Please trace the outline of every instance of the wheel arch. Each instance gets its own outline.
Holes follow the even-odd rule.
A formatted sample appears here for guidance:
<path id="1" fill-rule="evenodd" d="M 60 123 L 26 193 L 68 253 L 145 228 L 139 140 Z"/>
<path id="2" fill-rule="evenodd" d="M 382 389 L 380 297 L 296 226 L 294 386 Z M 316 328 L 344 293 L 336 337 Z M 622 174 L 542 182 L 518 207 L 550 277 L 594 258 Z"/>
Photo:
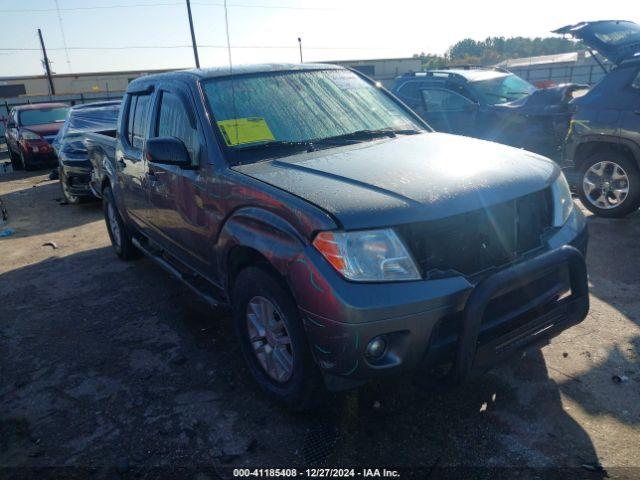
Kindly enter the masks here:
<path id="1" fill-rule="evenodd" d="M 295 260 L 305 247 L 306 242 L 293 225 L 279 215 L 265 209 L 253 207 L 246 207 L 235 211 L 224 224 L 219 235 L 218 248 L 218 270 L 221 284 L 229 296 L 234 282 L 241 270 L 252 265 L 257 265 L 268 270 L 279 278 L 290 291 L 287 279 L 291 263 Z"/>
<path id="2" fill-rule="evenodd" d="M 598 139 L 589 139 L 579 144 L 576 149 L 575 158 L 576 167 L 580 169 L 587 160 L 596 154 L 602 152 L 614 152 L 622 154 L 632 161 L 640 168 L 640 146 L 629 140 L 617 138 L 600 138 Z"/>

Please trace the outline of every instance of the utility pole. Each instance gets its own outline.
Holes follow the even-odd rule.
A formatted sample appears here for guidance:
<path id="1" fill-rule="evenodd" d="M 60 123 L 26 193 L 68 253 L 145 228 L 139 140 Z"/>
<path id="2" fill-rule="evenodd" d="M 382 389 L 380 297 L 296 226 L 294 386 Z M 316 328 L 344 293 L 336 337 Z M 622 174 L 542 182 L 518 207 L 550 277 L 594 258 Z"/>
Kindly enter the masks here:
<path id="1" fill-rule="evenodd" d="M 187 9 L 191 35 L 193 49 L 194 53 L 196 68 L 200 68 L 199 58 L 198 53 L 194 29 L 190 4 L 190 0 L 186 0 Z"/>
<path id="2" fill-rule="evenodd" d="M 301 37 L 298 37 L 299 48 L 300 58 L 300 63 L 303 63 L 302 46 L 302 41 Z"/>
<path id="3" fill-rule="evenodd" d="M 49 60 L 47 54 L 41 31 L 41 29 L 38 29 L 38 33 L 39 37 L 44 58 L 44 62 L 47 76 L 51 95 L 55 95 L 55 90 L 53 81 L 51 73 Z"/>

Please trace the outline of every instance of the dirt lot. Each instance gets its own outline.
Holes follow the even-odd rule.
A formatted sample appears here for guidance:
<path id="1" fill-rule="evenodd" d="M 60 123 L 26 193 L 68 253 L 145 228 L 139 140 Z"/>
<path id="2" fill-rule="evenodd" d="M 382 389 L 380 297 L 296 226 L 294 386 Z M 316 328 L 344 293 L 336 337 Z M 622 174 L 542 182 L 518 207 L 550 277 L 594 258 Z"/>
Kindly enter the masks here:
<path id="1" fill-rule="evenodd" d="M 542 349 L 498 369 L 477 382 L 446 393 L 426 392 L 407 378 L 372 385 L 336 398 L 315 415 L 291 414 L 263 399 L 245 372 L 226 312 L 210 312 L 187 290 L 146 259 L 124 264 L 112 253 L 98 203 L 76 207 L 60 204 L 59 186 L 41 173 L 0 175 L 0 196 L 8 206 L 14 235 L 0 241 L 0 477 L 9 478 L 35 471 L 11 467 L 66 467 L 61 470 L 42 470 L 73 475 L 146 477 L 148 472 L 165 473 L 185 467 L 183 478 L 231 477 L 231 466 L 298 466 L 423 467 L 422 476 L 479 474 L 529 478 L 597 478 L 605 474 L 588 470 L 600 463 L 612 478 L 640 478 L 640 241 L 640 213 L 619 221 L 590 217 L 591 240 L 589 261 L 592 305 L 589 317 Z M 611 380 L 614 374 L 624 378 L 620 384 Z"/>

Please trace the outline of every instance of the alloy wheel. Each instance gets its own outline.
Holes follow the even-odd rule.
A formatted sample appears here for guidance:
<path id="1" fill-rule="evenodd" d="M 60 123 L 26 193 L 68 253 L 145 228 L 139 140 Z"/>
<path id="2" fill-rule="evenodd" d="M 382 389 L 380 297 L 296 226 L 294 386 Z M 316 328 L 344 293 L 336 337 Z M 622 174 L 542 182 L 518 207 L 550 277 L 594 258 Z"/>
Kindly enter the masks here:
<path id="1" fill-rule="evenodd" d="M 114 244 L 119 248 L 121 247 L 121 232 L 114 206 L 110 201 L 107 205 L 107 215 L 109 227 L 110 231 L 111 231 Z"/>
<path id="2" fill-rule="evenodd" d="M 247 304 L 246 320 L 250 343 L 255 355 L 265 372 L 274 380 L 281 383 L 288 381 L 293 374 L 294 358 L 290 337 L 282 313 L 271 301 L 264 297 L 256 296 Z"/>
<path id="3" fill-rule="evenodd" d="M 598 208 L 608 210 L 619 207 L 627 198 L 629 191 L 629 177 L 623 168 L 618 164 L 611 161 L 601 161 L 591 166 L 585 173 L 583 177 L 583 188 L 586 198 L 590 203 Z"/>

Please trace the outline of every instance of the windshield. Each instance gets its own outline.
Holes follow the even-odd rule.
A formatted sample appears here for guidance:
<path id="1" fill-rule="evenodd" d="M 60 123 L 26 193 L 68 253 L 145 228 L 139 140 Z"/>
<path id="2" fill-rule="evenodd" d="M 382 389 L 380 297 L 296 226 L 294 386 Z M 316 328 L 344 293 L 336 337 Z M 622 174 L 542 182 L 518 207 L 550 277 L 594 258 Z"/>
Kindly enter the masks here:
<path id="1" fill-rule="evenodd" d="M 261 144 L 321 141 L 325 139 L 372 131 L 387 130 L 395 131 L 422 130 L 421 126 L 404 110 L 385 94 L 350 71 L 338 69 L 296 72 L 279 72 L 248 76 L 229 77 L 207 80 L 203 85 L 209 105 L 227 145 L 238 153 L 244 150 L 255 152 Z"/>
<path id="2" fill-rule="evenodd" d="M 65 120 L 68 111 L 68 107 L 56 107 L 54 108 L 38 109 L 21 111 L 19 115 L 19 122 L 21 126 L 29 126 L 62 122 Z"/>
<path id="3" fill-rule="evenodd" d="M 494 105 L 513 101 L 519 99 L 532 93 L 537 89 L 534 86 L 516 75 L 508 74 L 486 79 L 471 82 L 485 102 L 490 105 Z"/>

